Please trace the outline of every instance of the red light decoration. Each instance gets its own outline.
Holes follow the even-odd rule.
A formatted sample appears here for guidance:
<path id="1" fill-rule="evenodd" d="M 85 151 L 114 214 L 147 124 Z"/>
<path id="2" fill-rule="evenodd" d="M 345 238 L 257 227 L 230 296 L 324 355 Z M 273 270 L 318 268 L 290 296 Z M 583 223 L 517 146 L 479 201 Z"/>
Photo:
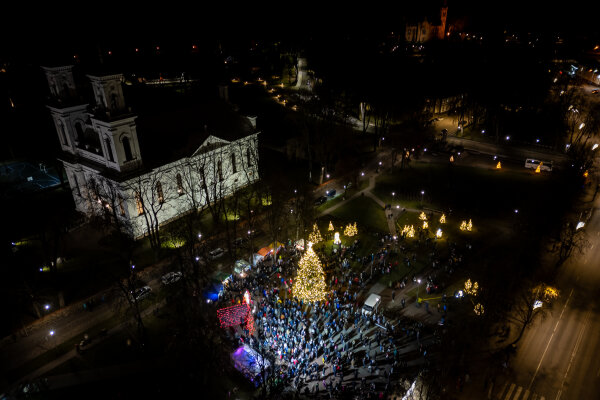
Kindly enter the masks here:
<path id="1" fill-rule="evenodd" d="M 222 308 L 217 310 L 217 315 L 220 321 L 221 327 L 225 328 L 245 323 L 248 330 L 252 335 L 255 331 L 253 318 L 250 306 L 249 292 L 246 292 L 244 303 L 230 307 Z"/>

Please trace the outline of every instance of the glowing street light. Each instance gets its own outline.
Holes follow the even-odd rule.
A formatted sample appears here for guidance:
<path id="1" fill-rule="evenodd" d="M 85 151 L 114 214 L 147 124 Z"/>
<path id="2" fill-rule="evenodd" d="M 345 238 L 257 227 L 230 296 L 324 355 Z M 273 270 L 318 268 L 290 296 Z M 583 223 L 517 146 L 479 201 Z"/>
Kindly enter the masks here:
<path id="1" fill-rule="evenodd" d="M 425 192 L 423 191 L 425 190 L 421 190 L 421 206 L 423 203 L 423 197 Z"/>
<path id="2" fill-rule="evenodd" d="M 50 309 L 50 305 L 48 304 L 47 303 L 44 307 L 45 310 L 49 310 Z"/>
<path id="3" fill-rule="evenodd" d="M 50 336 L 54 336 L 55 332 L 54 330 L 50 330 L 49 333 Z"/>

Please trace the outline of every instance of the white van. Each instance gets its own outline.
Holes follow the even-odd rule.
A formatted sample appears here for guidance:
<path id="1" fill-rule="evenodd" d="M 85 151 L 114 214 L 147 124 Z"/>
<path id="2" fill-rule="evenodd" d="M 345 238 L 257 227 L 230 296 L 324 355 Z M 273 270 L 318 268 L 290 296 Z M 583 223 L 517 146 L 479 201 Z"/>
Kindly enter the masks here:
<path id="1" fill-rule="evenodd" d="M 531 159 L 527 158 L 525 164 L 525 168 L 533 169 L 537 169 L 538 165 L 540 168 L 540 170 L 545 171 L 552 171 L 552 161 L 543 161 L 535 159 Z"/>
<path id="2" fill-rule="evenodd" d="M 374 293 L 371 293 L 367 298 L 361 310 L 362 314 L 369 316 L 373 314 L 377 309 L 379 305 L 381 302 L 381 296 Z"/>

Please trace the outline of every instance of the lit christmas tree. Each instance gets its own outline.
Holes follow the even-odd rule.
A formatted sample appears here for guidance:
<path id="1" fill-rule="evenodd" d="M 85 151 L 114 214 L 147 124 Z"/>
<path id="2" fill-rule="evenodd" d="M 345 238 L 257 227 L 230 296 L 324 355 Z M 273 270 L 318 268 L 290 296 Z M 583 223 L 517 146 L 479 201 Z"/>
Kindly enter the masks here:
<path id="1" fill-rule="evenodd" d="M 334 227 L 331 221 L 329 222 L 328 231 L 333 231 L 334 229 Z"/>
<path id="2" fill-rule="evenodd" d="M 439 222 L 443 224 L 444 223 L 446 223 L 446 218 L 445 214 L 441 214 L 443 215 L 441 216 Z"/>
<path id="3" fill-rule="evenodd" d="M 357 234 L 357 227 L 356 222 L 353 224 L 348 224 L 345 229 L 344 231 L 344 235 L 351 237 Z"/>
<path id="4" fill-rule="evenodd" d="M 307 250 L 300 260 L 298 268 L 298 274 L 292 286 L 293 295 L 300 300 L 311 302 L 325 300 L 326 287 L 324 273 L 319 259 L 315 252 L 313 251 L 311 242 L 309 242 Z"/>
<path id="5" fill-rule="evenodd" d="M 419 214 L 419 219 L 424 221 L 427 220 L 427 217 L 425 213 L 423 212 L 421 212 L 420 216 Z"/>
<path id="6" fill-rule="evenodd" d="M 470 219 L 466 227 L 467 231 L 472 231 L 472 220 Z"/>
<path id="7" fill-rule="evenodd" d="M 309 234 L 308 238 L 309 242 L 311 242 L 315 244 L 321 242 L 323 239 L 321 235 L 317 224 L 315 223 L 313 227 L 313 232 Z"/>

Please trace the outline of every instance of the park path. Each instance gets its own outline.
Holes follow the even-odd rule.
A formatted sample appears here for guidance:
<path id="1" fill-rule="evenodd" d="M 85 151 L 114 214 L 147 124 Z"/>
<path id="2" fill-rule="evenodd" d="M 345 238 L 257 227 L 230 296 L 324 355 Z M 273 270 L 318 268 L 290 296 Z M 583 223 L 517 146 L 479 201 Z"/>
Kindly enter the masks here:
<path id="1" fill-rule="evenodd" d="M 385 210 L 386 205 L 381 199 L 372 192 L 375 187 L 377 173 L 370 173 L 369 178 L 369 183 L 367 187 L 357 192 L 348 198 L 322 211 L 318 216 L 321 217 L 331 213 L 348 202 L 360 196 L 367 196 L 376 202 L 385 211 L 388 227 L 390 234 L 394 236 L 397 235 L 396 222 L 398 216 L 405 211 L 419 211 L 421 210 L 410 208 L 406 208 L 399 205 L 399 208 L 394 211 L 394 209 L 389 210 Z"/>

